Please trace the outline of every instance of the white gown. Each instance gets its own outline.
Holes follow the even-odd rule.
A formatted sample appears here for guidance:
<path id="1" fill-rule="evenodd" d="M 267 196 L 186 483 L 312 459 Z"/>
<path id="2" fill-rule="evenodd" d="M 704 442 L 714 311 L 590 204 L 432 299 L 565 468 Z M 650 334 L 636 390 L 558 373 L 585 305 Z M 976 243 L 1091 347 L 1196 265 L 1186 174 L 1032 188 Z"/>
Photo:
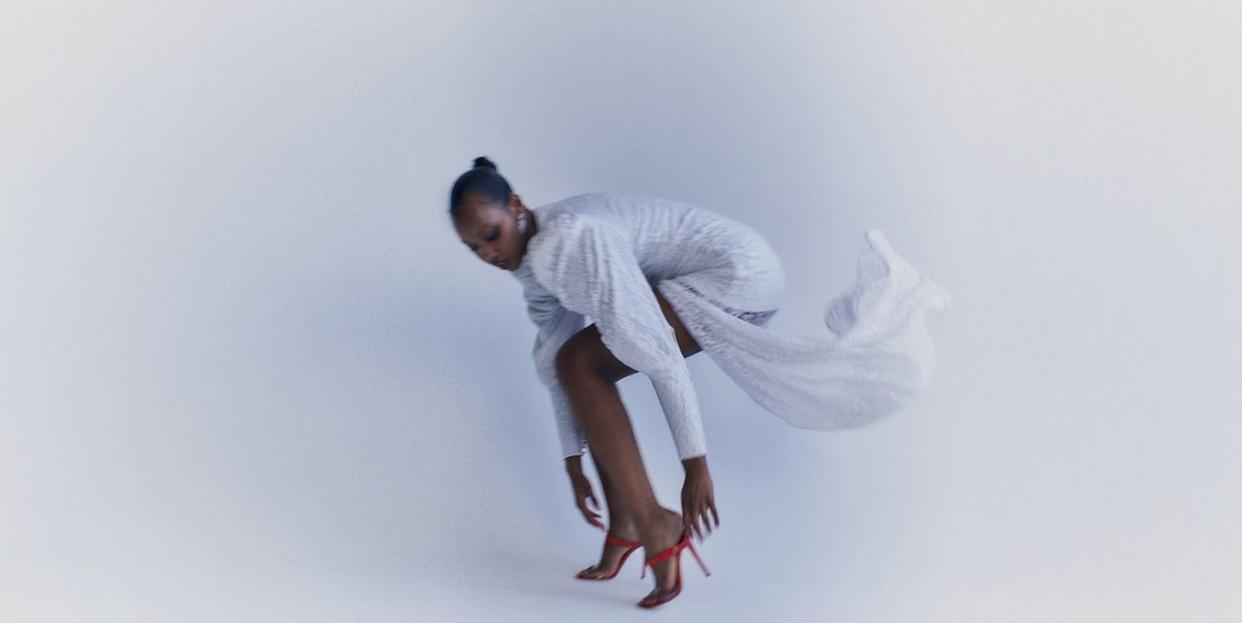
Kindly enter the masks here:
<path id="1" fill-rule="evenodd" d="M 927 311 L 947 309 L 952 297 L 895 253 L 880 230 L 866 231 L 853 287 L 830 301 L 825 310 L 826 335 L 787 338 L 763 328 L 781 305 L 786 281 L 779 257 L 758 232 L 744 223 L 687 203 L 632 193 L 584 193 L 532 209 L 538 226 L 514 275 L 523 285 L 528 314 L 538 329 L 532 352 L 538 376 L 550 394 L 563 457 L 585 453 L 588 444 L 556 375 L 556 353 L 566 340 L 593 319 L 607 348 L 625 365 L 648 376 L 664 412 L 681 460 L 707 454 L 697 395 L 671 326 L 663 316 L 651 288 L 658 288 L 705 353 L 758 404 L 794 427 L 819 430 L 857 427 L 904 408 L 929 383 L 935 350 L 926 327 Z"/>

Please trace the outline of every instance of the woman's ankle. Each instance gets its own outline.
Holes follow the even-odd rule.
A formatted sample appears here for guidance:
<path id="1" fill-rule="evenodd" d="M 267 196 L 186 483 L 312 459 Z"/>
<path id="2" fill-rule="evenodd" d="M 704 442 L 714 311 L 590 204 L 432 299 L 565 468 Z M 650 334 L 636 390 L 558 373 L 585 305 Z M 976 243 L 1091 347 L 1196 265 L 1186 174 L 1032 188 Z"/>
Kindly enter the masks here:
<path id="1" fill-rule="evenodd" d="M 648 526 L 661 532 L 671 530 L 675 524 L 680 526 L 681 520 L 681 515 L 676 511 L 659 506 L 657 506 L 655 510 L 645 517 L 645 523 L 640 527 Z"/>
<path id="2" fill-rule="evenodd" d="M 639 533 L 640 525 L 638 521 L 629 515 L 610 516 L 608 527 L 608 533 L 623 537 L 634 537 Z"/>

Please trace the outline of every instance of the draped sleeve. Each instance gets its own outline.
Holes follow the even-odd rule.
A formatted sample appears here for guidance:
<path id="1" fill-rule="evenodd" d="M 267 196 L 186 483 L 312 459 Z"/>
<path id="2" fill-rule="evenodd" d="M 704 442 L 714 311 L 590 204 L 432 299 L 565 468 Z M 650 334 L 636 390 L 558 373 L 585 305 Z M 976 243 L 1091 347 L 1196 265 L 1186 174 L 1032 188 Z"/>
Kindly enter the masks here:
<path id="1" fill-rule="evenodd" d="M 538 329 L 532 351 L 535 368 L 540 381 L 547 389 L 550 396 L 563 458 L 584 453 L 587 447 L 586 438 L 577 423 L 563 388 L 557 377 L 555 360 L 560 347 L 570 337 L 583 328 L 585 320 L 581 314 L 565 309 L 553 295 L 538 286 L 525 288 L 524 293 L 528 315 Z"/>
<path id="2" fill-rule="evenodd" d="M 566 211 L 552 218 L 531 241 L 530 254 L 532 275 L 569 311 L 594 319 L 604 344 L 621 362 L 649 378 L 663 410 L 681 460 L 706 454 L 706 448 L 697 395 L 672 327 L 664 316 L 650 284 L 642 272 L 629 239 L 624 232 L 602 219 Z"/>

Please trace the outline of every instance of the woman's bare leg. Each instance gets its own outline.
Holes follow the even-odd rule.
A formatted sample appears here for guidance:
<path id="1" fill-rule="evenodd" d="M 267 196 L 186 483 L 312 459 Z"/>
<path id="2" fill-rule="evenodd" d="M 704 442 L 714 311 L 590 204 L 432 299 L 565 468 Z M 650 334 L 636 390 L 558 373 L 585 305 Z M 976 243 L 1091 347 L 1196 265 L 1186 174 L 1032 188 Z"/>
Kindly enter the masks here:
<path id="1" fill-rule="evenodd" d="M 631 424 L 615 383 L 583 365 L 574 364 L 572 355 L 560 358 L 559 377 L 580 425 L 585 433 L 596 464 L 609 476 L 613 501 L 619 501 L 637 525 L 639 539 L 643 544 L 648 557 L 676 543 L 681 531 L 681 514 L 659 506 L 645 470 Z M 669 588 L 675 581 L 671 558 L 655 568 L 658 587 Z"/>
<path id="2" fill-rule="evenodd" d="M 607 476 L 610 492 L 606 493 L 610 507 L 619 502 L 625 517 L 637 523 L 638 535 L 648 558 L 676 543 L 682 532 L 681 513 L 660 506 L 648 478 L 628 414 L 615 383 L 635 371 L 622 363 L 602 344 L 597 327 L 593 324 L 572 337 L 558 355 L 556 371 L 577 419 L 585 434 L 599 473 Z M 673 327 L 684 356 L 699 352 L 699 347 L 657 290 L 655 296 Z M 675 560 L 671 558 L 653 567 L 657 589 L 653 593 L 671 588 L 675 581 Z"/>
<path id="3" fill-rule="evenodd" d="M 595 465 L 608 513 L 608 533 L 627 540 L 634 541 L 641 540 L 637 521 L 625 507 L 623 501 L 592 450 L 589 452 Z M 612 575 L 627 547 L 604 543 L 600 561 L 590 567 L 586 575 L 593 577 Z"/>

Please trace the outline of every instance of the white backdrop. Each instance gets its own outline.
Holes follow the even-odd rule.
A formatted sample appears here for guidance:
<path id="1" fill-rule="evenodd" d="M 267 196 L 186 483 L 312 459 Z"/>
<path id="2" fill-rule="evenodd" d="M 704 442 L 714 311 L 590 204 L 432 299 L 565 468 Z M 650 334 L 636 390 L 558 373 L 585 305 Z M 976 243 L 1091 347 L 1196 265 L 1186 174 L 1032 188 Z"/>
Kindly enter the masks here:
<path id="1" fill-rule="evenodd" d="M 1237 587 L 1242 571 L 1242 322 L 1242 182 L 1242 8 L 1231 2 L 706 3 L 452 2 L 18 2 L 0 8 L 0 616 L 5 621 L 318 621 L 631 619 L 651 580 L 639 581 L 637 556 L 613 583 L 583 584 L 571 575 L 597 558 L 601 536 L 576 515 L 556 445 L 549 402 L 528 358 L 533 337 L 516 280 L 470 256 L 446 217 L 448 188 L 478 154 L 492 158 L 530 206 L 586 191 L 640 191 L 693 202 L 753 224 L 785 260 L 790 290 L 772 331 L 821 334 L 823 304 L 850 284 L 864 229 L 882 228 L 898 250 L 955 296 L 954 307 L 931 322 L 942 362 L 918 406 L 865 430 L 833 434 L 792 430 L 753 403 L 701 354 L 689 360 L 702 403 L 722 526 L 701 548 L 711 579 L 686 559 L 686 592 L 662 612 L 767 621 L 1227 621 L 1242 617 Z M 648 380 L 636 375 L 621 385 L 661 500 L 677 509 L 681 469 Z"/>

